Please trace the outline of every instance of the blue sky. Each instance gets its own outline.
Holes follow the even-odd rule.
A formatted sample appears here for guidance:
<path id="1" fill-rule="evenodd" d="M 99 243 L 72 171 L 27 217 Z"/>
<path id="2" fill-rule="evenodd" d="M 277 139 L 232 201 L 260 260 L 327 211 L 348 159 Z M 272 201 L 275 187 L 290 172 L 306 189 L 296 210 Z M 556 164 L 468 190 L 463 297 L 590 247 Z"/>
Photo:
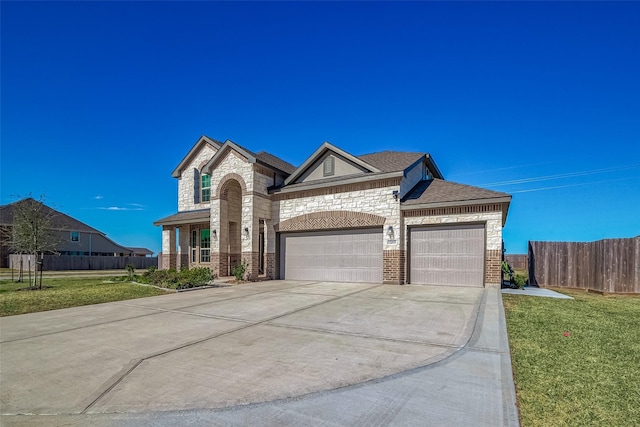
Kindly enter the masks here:
<path id="1" fill-rule="evenodd" d="M 640 235 L 640 2 L 409 2 L 405 3 L 273 2 L 1 2 L 1 89 L 0 204 L 12 202 L 16 195 L 45 194 L 47 203 L 102 231 L 121 244 L 161 250 L 161 232 L 152 222 L 177 211 L 177 181 L 169 174 L 202 133 L 220 140 L 230 139 L 253 150 L 266 150 L 298 166 L 325 140 L 357 155 L 386 149 L 430 152 L 448 180 L 511 193 L 513 199 L 503 237 L 509 253 L 525 253 L 528 239 L 584 241 Z"/>

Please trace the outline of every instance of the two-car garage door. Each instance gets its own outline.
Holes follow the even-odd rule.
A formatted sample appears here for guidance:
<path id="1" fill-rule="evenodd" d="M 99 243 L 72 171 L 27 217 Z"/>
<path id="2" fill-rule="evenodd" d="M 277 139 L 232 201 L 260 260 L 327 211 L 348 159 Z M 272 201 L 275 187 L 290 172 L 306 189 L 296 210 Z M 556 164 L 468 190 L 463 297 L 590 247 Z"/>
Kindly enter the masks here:
<path id="1" fill-rule="evenodd" d="M 382 283 L 383 245 L 382 226 L 374 229 L 360 229 L 286 233 L 280 234 L 280 277 L 291 280 L 310 280 L 348 282 Z"/>
<path id="2" fill-rule="evenodd" d="M 483 286 L 484 282 L 485 247 L 485 228 L 483 224 L 423 227 L 409 228 L 409 283 L 414 284 L 476 286 Z"/>
<path id="3" fill-rule="evenodd" d="M 348 282 L 383 283 L 383 244 L 382 227 L 372 229 L 331 230 L 323 231 L 281 233 L 280 238 L 279 276 L 285 279 Z M 485 250 L 485 224 L 464 224 L 466 225 L 410 227 L 408 239 L 408 283 L 415 284 L 471 286 L 484 286 Z"/>

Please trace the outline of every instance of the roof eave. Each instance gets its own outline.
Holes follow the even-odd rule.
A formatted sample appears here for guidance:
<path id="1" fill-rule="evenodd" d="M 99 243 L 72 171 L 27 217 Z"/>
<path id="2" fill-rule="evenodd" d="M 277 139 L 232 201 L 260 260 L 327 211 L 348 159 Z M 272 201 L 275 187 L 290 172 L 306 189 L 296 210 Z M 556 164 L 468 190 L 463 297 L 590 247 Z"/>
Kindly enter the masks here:
<path id="1" fill-rule="evenodd" d="M 269 194 L 283 194 L 301 191 L 345 185 L 354 184 L 391 178 L 403 177 L 404 170 L 397 172 L 381 173 L 373 176 L 369 175 L 358 176 L 358 177 L 342 180 L 323 183 L 314 183 L 312 180 L 308 185 L 304 185 L 293 187 L 289 187 L 285 186 L 276 188 L 268 188 Z"/>
<path id="2" fill-rule="evenodd" d="M 449 202 L 424 203 L 422 204 L 401 204 L 400 209 L 402 211 L 407 211 L 419 209 L 426 209 L 448 207 L 463 206 L 489 204 L 502 204 L 502 226 L 505 226 L 512 196 L 507 195 L 507 196 L 491 198 L 464 200 Z"/>
<path id="3" fill-rule="evenodd" d="M 216 163 L 223 158 L 227 151 L 228 150 L 233 150 L 237 152 L 246 158 L 249 163 L 256 163 L 257 160 L 254 155 L 253 155 L 232 141 L 227 139 L 221 147 L 209 161 L 203 169 L 207 174 L 211 174 L 211 170 Z"/>
<path id="4" fill-rule="evenodd" d="M 205 220 L 210 220 L 210 218 L 208 217 L 201 217 L 203 218 L 198 218 L 182 219 L 172 220 L 166 221 L 160 220 L 153 222 L 154 227 L 155 226 L 178 225 L 197 223 L 199 223 Z"/>
<path id="5" fill-rule="evenodd" d="M 421 209 L 429 209 L 434 208 L 449 207 L 471 205 L 487 204 L 500 203 L 504 203 L 509 204 L 511 200 L 511 196 L 505 196 L 503 197 L 487 198 L 477 199 L 461 200 L 457 201 L 441 202 L 428 203 L 414 204 L 410 204 L 402 203 L 400 208 L 403 211 Z"/>

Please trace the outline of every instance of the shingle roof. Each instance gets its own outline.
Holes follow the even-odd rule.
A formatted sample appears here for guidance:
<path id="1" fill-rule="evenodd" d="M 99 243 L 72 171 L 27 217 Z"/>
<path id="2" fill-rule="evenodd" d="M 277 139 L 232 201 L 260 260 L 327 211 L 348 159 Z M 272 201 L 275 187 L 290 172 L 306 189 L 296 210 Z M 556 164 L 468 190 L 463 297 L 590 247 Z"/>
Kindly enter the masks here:
<path id="1" fill-rule="evenodd" d="M 128 249 L 132 252 L 136 254 L 153 254 L 153 251 L 150 250 L 146 248 L 140 247 L 126 247 L 126 249 Z"/>
<path id="2" fill-rule="evenodd" d="M 265 151 L 261 151 L 257 153 L 250 150 L 243 146 L 232 141 L 229 141 L 242 150 L 243 150 L 249 155 L 255 158 L 259 162 L 289 174 L 296 170 L 296 167 L 276 156 L 272 154 Z"/>
<path id="3" fill-rule="evenodd" d="M 402 199 L 402 206 L 464 201 L 503 198 L 512 198 L 509 194 L 458 183 L 437 179 L 433 179 L 428 181 L 421 181 Z"/>
<path id="4" fill-rule="evenodd" d="M 280 158 L 265 151 L 262 151 L 256 154 L 256 159 L 266 164 L 289 174 L 293 173 L 296 169 L 296 167 Z"/>
<path id="5" fill-rule="evenodd" d="M 48 206 L 43 204 L 46 214 L 50 216 L 54 227 L 59 230 L 67 230 L 93 233 L 106 234 L 98 230 Z M 0 225 L 9 225 L 13 224 L 14 208 L 17 205 L 27 203 L 41 203 L 32 198 L 26 198 L 10 204 L 0 206 Z"/>
<path id="6" fill-rule="evenodd" d="M 201 209 L 199 210 L 190 211 L 184 212 L 180 212 L 161 219 L 154 222 L 153 225 L 173 224 L 177 224 L 191 222 L 198 220 L 204 220 L 208 221 L 210 217 L 210 209 Z"/>
<path id="7" fill-rule="evenodd" d="M 360 159 L 384 172 L 395 172 L 402 171 L 413 164 L 427 154 L 425 153 L 389 151 L 383 151 L 364 155 L 356 156 Z"/>

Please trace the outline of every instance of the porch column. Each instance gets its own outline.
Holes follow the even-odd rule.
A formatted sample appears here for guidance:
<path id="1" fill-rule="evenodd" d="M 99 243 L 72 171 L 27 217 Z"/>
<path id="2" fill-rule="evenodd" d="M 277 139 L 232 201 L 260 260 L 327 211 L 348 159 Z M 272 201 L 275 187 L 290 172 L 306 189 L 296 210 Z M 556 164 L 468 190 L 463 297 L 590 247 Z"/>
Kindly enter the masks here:
<path id="1" fill-rule="evenodd" d="M 176 268 L 181 268 L 182 266 L 189 267 L 189 255 L 190 233 L 190 225 L 183 225 L 178 228 L 178 232 L 179 236 L 178 238 L 179 250 L 179 255 L 177 264 Z"/>
<path id="2" fill-rule="evenodd" d="M 176 228 L 172 226 L 163 226 L 162 233 L 162 265 L 163 269 L 176 268 L 177 263 L 176 250 Z"/>

